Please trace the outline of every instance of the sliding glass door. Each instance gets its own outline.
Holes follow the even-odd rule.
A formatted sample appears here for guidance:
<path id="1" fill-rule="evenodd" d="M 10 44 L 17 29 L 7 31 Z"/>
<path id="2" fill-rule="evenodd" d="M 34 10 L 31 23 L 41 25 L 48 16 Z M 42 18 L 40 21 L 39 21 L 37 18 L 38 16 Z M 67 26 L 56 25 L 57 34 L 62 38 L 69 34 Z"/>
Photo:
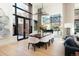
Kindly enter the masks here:
<path id="1" fill-rule="evenodd" d="M 25 39 L 28 37 L 29 33 L 29 20 L 23 17 L 17 17 L 18 23 L 17 22 L 18 33 L 17 38 L 18 36 L 18 40 Z"/>
<path id="2" fill-rule="evenodd" d="M 17 26 L 18 30 L 18 39 L 23 39 L 24 37 L 24 21 L 23 23 L 24 19 L 25 18 L 19 18 L 18 16 L 18 28 Z"/>

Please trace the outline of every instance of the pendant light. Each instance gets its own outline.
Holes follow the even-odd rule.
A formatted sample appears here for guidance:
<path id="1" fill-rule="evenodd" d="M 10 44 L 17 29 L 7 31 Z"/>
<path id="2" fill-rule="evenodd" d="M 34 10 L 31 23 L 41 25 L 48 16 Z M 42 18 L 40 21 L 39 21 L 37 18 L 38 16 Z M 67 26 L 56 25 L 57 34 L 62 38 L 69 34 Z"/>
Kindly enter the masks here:
<path id="1" fill-rule="evenodd" d="M 45 12 L 43 2 L 41 5 L 41 8 L 37 8 L 42 10 L 40 11 L 42 12 L 38 13 L 38 12 L 33 15 L 37 15 L 39 14 L 44 15 L 48 15 L 49 14 Z"/>

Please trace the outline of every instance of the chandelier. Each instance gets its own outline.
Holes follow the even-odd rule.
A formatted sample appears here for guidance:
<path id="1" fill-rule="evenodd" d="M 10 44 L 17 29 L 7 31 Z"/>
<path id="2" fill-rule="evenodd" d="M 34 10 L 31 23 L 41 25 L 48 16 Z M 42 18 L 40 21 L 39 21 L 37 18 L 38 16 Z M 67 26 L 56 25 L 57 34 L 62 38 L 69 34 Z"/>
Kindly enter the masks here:
<path id="1" fill-rule="evenodd" d="M 42 7 L 37 9 L 41 9 L 41 12 L 38 12 L 33 15 L 40 15 L 38 14 L 43 15 L 47 15 L 49 14 L 45 12 L 43 3 L 42 2 L 41 6 Z"/>

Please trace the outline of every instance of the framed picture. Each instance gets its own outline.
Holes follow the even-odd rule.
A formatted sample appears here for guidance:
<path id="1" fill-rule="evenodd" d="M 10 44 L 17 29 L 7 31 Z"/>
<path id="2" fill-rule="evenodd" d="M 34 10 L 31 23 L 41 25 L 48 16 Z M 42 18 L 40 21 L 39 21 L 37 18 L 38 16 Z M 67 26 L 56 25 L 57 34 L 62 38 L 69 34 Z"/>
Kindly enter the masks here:
<path id="1" fill-rule="evenodd" d="M 61 20 L 60 17 L 61 19 L 61 15 L 59 14 L 55 14 L 57 15 L 53 15 L 50 17 L 53 24 L 54 23 L 60 24 Z"/>

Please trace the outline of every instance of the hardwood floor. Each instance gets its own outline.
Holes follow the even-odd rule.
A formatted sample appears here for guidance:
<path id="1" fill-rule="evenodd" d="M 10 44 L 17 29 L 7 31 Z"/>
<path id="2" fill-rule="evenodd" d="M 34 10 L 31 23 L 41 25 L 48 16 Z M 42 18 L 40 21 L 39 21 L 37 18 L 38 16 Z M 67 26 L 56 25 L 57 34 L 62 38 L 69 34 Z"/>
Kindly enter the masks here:
<path id="1" fill-rule="evenodd" d="M 33 49 L 31 45 L 28 51 L 28 44 L 27 40 L 23 40 L 16 43 L 11 44 L 3 46 L 0 46 L 0 56 L 64 56 L 64 50 L 63 41 L 58 38 L 55 38 L 53 44 L 51 42 L 51 44 L 47 49 L 47 51 L 44 47 L 40 48 L 36 48 L 36 49 L 35 53 Z"/>

